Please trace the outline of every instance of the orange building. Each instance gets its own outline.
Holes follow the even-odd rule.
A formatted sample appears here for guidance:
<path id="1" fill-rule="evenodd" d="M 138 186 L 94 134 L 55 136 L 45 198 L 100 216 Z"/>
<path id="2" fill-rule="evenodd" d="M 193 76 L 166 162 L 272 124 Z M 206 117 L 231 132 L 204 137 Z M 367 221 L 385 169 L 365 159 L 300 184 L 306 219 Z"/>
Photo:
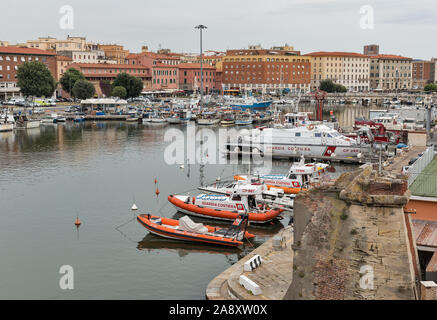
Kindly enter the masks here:
<path id="1" fill-rule="evenodd" d="M 268 90 L 279 90 L 287 88 L 295 92 L 307 92 L 310 90 L 311 74 L 311 58 L 307 56 L 301 56 L 299 51 L 295 51 L 292 47 L 287 46 L 269 49 L 263 49 L 259 47 L 252 47 L 248 49 L 234 50 L 228 50 L 222 61 L 222 72 L 221 76 L 224 89 L 255 90 L 259 91 Z"/>
<path id="2" fill-rule="evenodd" d="M 17 71 L 19 66 L 24 62 L 39 61 L 46 65 L 55 79 L 57 79 L 57 72 L 56 53 L 34 48 L 22 48 L 11 46 L 6 47 L 0 47 L 0 96 L 5 99 L 11 96 L 20 95 L 20 89 L 17 85 Z"/>
<path id="3" fill-rule="evenodd" d="M 126 63 L 126 59 L 129 54 L 129 50 L 124 50 L 124 46 L 120 45 L 114 45 L 116 44 L 110 45 L 103 45 L 99 44 L 98 46 L 99 50 L 100 50 L 104 51 L 105 55 L 106 58 L 110 60 L 114 60 L 119 64 L 124 64 Z"/>
<path id="4" fill-rule="evenodd" d="M 87 80 L 92 82 L 96 88 L 96 92 L 99 96 L 103 95 L 109 96 L 110 92 L 109 88 L 112 81 L 121 73 L 126 73 L 142 79 L 144 85 L 143 90 L 151 90 L 151 75 L 150 68 L 140 65 L 118 64 L 72 64 L 68 67 L 74 68 L 82 72 Z"/>

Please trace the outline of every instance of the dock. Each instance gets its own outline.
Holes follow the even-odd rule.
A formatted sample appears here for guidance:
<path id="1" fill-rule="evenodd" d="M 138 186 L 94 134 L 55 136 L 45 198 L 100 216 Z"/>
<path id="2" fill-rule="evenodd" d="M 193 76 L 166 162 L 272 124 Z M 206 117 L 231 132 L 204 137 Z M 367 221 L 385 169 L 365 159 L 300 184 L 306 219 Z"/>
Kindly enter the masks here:
<path id="1" fill-rule="evenodd" d="M 279 231 L 279 233 L 254 250 L 222 273 L 214 278 L 209 284 L 206 290 L 206 299 L 211 300 L 282 300 L 291 284 L 293 273 L 293 251 L 292 246 L 294 239 L 293 227 L 289 226 Z M 254 295 L 247 290 L 239 283 L 239 279 L 242 274 L 247 277 L 258 285 L 263 292 L 259 295 Z M 260 255 L 263 260 L 260 266 L 250 272 L 243 271 L 244 263 L 256 255 Z M 278 238 L 282 246 L 273 245 L 278 242 Z"/>

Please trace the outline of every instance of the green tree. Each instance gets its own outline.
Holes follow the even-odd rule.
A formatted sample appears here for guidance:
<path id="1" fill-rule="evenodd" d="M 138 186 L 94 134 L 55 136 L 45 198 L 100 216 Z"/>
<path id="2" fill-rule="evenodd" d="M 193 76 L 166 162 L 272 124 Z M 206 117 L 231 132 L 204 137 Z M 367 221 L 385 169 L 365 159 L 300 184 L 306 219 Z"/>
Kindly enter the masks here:
<path id="1" fill-rule="evenodd" d="M 320 83 L 319 89 L 325 91 L 329 93 L 334 92 L 335 92 L 335 83 L 332 81 L 328 79 L 326 80 L 322 80 Z"/>
<path id="2" fill-rule="evenodd" d="M 127 95 L 127 93 L 126 89 L 122 86 L 117 86 L 112 89 L 112 96 L 122 98 L 120 99 L 125 99 Z"/>
<path id="3" fill-rule="evenodd" d="M 335 84 L 335 92 L 342 93 L 343 93 L 347 92 L 347 88 L 344 86 L 339 84 Z"/>
<path id="4" fill-rule="evenodd" d="M 38 61 L 34 61 L 30 62 L 25 62 L 18 67 L 17 73 L 17 77 L 18 81 L 17 84 L 20 88 L 22 94 L 27 97 L 29 96 L 42 97 L 48 97 L 52 96 L 56 88 L 56 82 L 51 74 L 49 69 L 42 63 Z"/>
<path id="5" fill-rule="evenodd" d="M 428 83 L 430 84 L 425 85 L 424 90 L 427 91 L 437 91 L 437 84 L 432 83 Z"/>
<path id="6" fill-rule="evenodd" d="M 64 91 L 69 93 L 73 91 L 72 90 L 77 80 L 85 80 L 85 76 L 78 70 L 74 68 L 69 68 L 63 75 L 60 80 L 60 82 Z"/>
<path id="7" fill-rule="evenodd" d="M 126 73 L 120 73 L 112 83 L 112 87 L 113 89 L 118 86 L 121 86 L 125 88 L 127 93 L 126 97 L 129 98 L 134 97 L 138 97 L 140 94 L 143 88 L 143 83 L 141 79 L 130 75 Z"/>
<path id="8" fill-rule="evenodd" d="M 80 99 L 87 99 L 92 97 L 95 93 L 95 89 L 94 85 L 90 82 L 86 80 L 77 80 L 72 90 L 73 96 Z"/>

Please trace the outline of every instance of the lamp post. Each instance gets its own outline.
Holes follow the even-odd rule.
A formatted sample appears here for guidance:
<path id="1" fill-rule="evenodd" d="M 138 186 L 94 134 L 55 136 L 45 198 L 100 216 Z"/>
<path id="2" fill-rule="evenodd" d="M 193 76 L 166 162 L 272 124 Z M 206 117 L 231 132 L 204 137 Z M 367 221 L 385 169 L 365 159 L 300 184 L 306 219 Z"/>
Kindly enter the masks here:
<path id="1" fill-rule="evenodd" d="M 200 103 L 200 107 L 202 107 L 203 99 L 203 62 L 202 43 L 202 30 L 208 28 L 204 25 L 199 25 L 195 26 L 195 28 L 200 30 L 200 64 L 201 82 L 201 88 L 200 93 L 201 91 Z"/>

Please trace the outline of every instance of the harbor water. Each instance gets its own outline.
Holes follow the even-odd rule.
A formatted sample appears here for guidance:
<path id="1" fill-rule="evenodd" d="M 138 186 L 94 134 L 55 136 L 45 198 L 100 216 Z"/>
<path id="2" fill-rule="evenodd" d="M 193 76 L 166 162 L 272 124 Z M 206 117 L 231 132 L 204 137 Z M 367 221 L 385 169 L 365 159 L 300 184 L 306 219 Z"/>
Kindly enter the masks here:
<path id="1" fill-rule="evenodd" d="M 68 122 L 64 124 L 43 125 L 39 128 L 0 133 L 0 284 L 0 299 L 204 299 L 206 286 L 213 278 L 288 224 L 290 215 L 278 222 L 264 226 L 253 226 L 250 231 L 258 236 L 242 249 L 228 249 L 167 240 L 152 235 L 135 220 L 135 214 L 148 213 L 177 218 L 181 216 L 168 204 L 167 196 L 189 190 L 194 195 L 198 186 L 219 177 L 223 180 L 248 169 L 247 165 L 229 164 L 205 165 L 168 165 L 163 155 L 169 142 L 164 141 L 164 135 L 171 126 L 117 122 L 88 122 L 79 124 Z M 74 290 L 64 290 L 60 288 L 61 267 L 68 265 L 74 269 Z M 287 161 L 274 161 L 272 173 L 286 173 L 291 164 Z M 350 169 L 351 165 L 334 164 L 331 174 L 337 175 Z M 224 225 L 214 221 L 191 218 L 196 221 L 218 226 Z M 77 216 L 83 224 L 77 229 L 74 224 Z M 140 209 L 134 212 L 129 210 L 134 202 Z M 173 126 L 185 133 L 186 125 Z"/>

